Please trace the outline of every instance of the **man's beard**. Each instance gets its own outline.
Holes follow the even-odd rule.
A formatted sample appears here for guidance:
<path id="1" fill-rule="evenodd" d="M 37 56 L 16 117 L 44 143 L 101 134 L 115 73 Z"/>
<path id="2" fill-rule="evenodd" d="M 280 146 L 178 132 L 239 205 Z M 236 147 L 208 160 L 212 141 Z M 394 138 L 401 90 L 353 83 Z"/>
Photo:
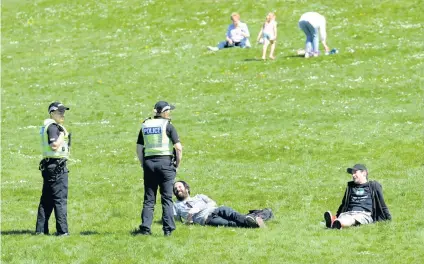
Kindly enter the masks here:
<path id="1" fill-rule="evenodd" d="M 182 193 L 178 192 L 176 195 L 177 200 L 181 201 L 185 200 L 188 196 L 188 194 L 186 190 L 184 191 L 180 192 Z"/>

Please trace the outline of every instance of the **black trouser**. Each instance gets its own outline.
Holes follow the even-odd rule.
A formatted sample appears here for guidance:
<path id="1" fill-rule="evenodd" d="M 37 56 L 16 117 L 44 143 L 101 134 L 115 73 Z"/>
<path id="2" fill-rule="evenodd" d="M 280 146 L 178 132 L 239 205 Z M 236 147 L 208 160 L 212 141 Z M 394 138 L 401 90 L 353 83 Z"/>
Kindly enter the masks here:
<path id="1" fill-rule="evenodd" d="M 68 171 L 66 167 L 66 161 L 57 159 L 46 159 L 40 163 L 40 170 L 42 171 L 43 183 L 42 195 L 39 203 L 36 227 L 36 232 L 48 234 L 49 230 L 48 222 L 54 208 L 54 210 L 56 221 L 56 226 L 57 234 L 61 234 L 68 233 L 67 214 L 68 183 Z"/>
<path id="2" fill-rule="evenodd" d="M 249 226 L 246 221 L 246 215 L 243 215 L 239 213 L 233 209 L 229 207 L 223 206 L 219 206 L 215 211 L 211 213 L 205 223 L 205 225 L 216 226 L 220 226 L 241 227 L 249 227 Z"/>
<path id="3" fill-rule="evenodd" d="M 173 192 L 173 186 L 176 174 L 176 168 L 172 165 L 172 156 L 159 156 L 151 158 L 147 157 L 144 162 L 143 166 L 144 174 L 144 199 L 142 213 L 141 215 L 142 221 L 140 228 L 142 231 L 149 232 L 152 224 L 158 186 L 160 190 L 162 207 L 162 217 L 163 231 L 171 231 L 175 230 L 174 214 L 173 209 L 173 202 L 172 198 Z"/>
<path id="4" fill-rule="evenodd" d="M 229 43 L 230 42 L 226 41 L 224 48 L 238 47 L 242 46 L 242 42 L 233 42 L 233 44 L 229 44 Z"/>

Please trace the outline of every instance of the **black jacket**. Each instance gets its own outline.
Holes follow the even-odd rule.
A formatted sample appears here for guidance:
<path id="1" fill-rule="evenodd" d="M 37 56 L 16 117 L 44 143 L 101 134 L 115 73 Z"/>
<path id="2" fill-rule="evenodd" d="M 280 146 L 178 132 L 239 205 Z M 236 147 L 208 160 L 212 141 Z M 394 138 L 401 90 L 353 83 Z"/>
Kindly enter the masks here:
<path id="1" fill-rule="evenodd" d="M 369 181 L 369 184 L 372 195 L 372 208 L 373 206 L 372 215 L 373 221 L 382 221 L 391 220 L 392 218 L 388 208 L 384 200 L 383 195 L 382 188 L 381 184 L 376 181 Z M 350 200 L 350 196 L 352 192 L 352 188 L 356 185 L 353 181 L 349 181 L 347 186 L 342 202 L 337 212 L 337 217 L 342 213 L 347 212 L 348 204 Z"/>

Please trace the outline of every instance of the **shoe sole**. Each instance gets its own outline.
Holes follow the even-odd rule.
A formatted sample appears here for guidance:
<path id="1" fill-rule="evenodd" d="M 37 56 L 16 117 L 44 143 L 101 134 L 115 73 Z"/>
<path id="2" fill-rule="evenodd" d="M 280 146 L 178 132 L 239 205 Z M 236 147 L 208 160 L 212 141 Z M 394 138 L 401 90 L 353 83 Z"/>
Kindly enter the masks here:
<path id="1" fill-rule="evenodd" d="M 258 217 L 247 216 L 246 218 L 247 224 L 249 227 L 254 228 L 261 228 L 265 227 L 265 224 L 262 218 Z"/>
<path id="2" fill-rule="evenodd" d="M 342 225 L 341 225 L 340 221 L 337 220 L 333 222 L 332 228 L 336 229 L 340 229 L 338 230 L 342 229 Z"/>
<path id="3" fill-rule="evenodd" d="M 332 224 L 332 216 L 330 212 L 328 211 L 324 213 L 324 218 L 326 223 L 326 227 L 329 228 L 331 228 Z"/>
<path id="4" fill-rule="evenodd" d="M 256 219 L 255 219 L 257 224 L 259 228 L 263 228 L 266 227 L 266 226 L 262 218 L 258 217 L 256 217 Z"/>

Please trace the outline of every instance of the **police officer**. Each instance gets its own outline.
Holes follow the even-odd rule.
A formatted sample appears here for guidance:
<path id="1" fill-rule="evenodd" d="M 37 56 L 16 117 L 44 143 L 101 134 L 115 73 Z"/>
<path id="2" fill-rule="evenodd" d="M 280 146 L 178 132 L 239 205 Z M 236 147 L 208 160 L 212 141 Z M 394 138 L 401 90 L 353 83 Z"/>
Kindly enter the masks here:
<path id="1" fill-rule="evenodd" d="M 67 216 L 68 179 L 68 170 L 66 166 L 66 162 L 70 152 L 70 135 L 63 125 L 65 115 L 65 111 L 70 109 L 59 102 L 54 102 L 49 105 L 48 110 L 50 118 L 46 119 L 40 130 L 42 151 L 43 158 L 40 163 L 39 167 L 41 171 L 43 179 L 43 188 L 38 211 L 36 227 L 36 234 L 49 234 L 48 222 L 54 208 L 56 222 L 57 236 L 65 236 L 69 235 L 68 231 Z"/>
<path id="2" fill-rule="evenodd" d="M 175 228 L 172 197 L 173 193 L 173 185 L 176 174 L 176 171 L 180 164 L 182 157 L 182 148 L 177 131 L 171 123 L 170 117 L 170 113 L 175 107 L 164 101 L 160 101 L 155 104 L 154 108 L 155 116 L 144 121 L 137 140 L 137 154 L 144 171 L 144 198 L 143 207 L 141 215 L 142 221 L 138 233 L 145 235 L 151 235 L 151 226 L 153 219 L 154 208 L 156 201 L 157 190 L 159 186 L 161 196 L 162 210 L 162 219 L 164 235 L 169 237 Z"/>

